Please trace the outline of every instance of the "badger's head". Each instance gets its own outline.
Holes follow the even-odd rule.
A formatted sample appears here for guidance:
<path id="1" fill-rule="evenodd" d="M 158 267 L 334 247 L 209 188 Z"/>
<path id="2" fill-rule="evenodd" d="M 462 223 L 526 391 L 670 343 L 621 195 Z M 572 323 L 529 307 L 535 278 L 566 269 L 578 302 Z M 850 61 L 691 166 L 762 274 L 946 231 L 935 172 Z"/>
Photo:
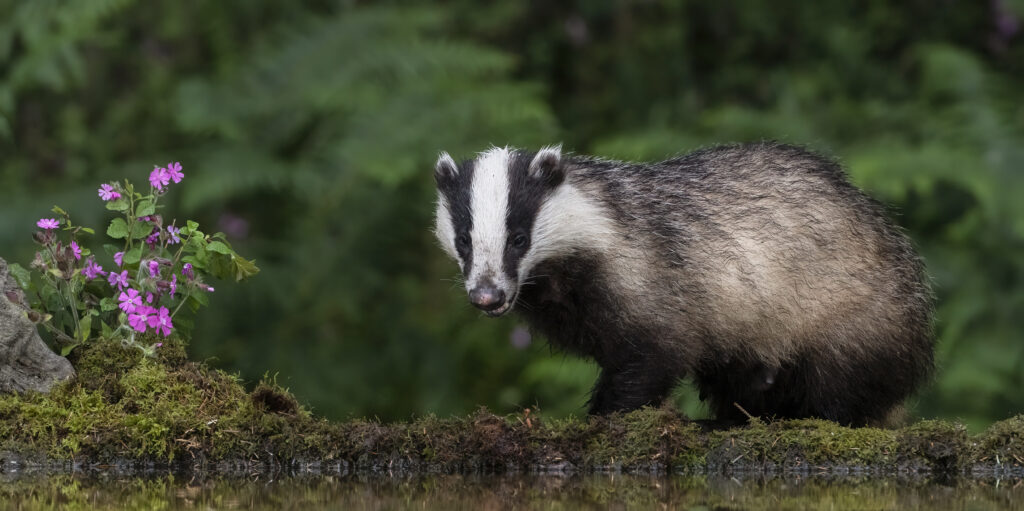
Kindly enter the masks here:
<path id="1" fill-rule="evenodd" d="M 438 195 L 435 232 L 444 250 L 457 261 L 465 278 L 465 286 L 471 303 L 490 316 L 501 316 L 512 308 L 522 284 L 532 269 L 551 249 L 544 244 L 550 243 L 543 225 L 550 222 L 537 220 L 546 201 L 563 184 L 564 176 L 560 147 L 546 147 L 535 153 L 505 148 L 494 148 L 479 154 L 476 158 L 458 164 L 446 153 L 441 153 L 435 167 Z"/>

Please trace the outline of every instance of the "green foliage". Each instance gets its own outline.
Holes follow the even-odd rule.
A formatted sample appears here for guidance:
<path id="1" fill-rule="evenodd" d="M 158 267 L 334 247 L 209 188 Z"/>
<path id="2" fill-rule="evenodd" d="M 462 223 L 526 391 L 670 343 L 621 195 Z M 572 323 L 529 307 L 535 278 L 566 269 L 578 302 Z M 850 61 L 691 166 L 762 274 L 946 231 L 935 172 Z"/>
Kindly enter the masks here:
<path id="1" fill-rule="evenodd" d="M 974 429 L 1024 409 L 1024 282 L 1024 114 L 1024 37 L 1005 28 L 1024 15 L 1020 2 L 796 2 L 662 0 L 654 2 L 468 2 L 348 4 L 308 0 L 288 3 L 242 0 L 197 3 L 107 1 L 70 4 L 42 1 L 4 3 L 0 14 L 0 72 L 0 243 L 9 259 L 30 259 L 23 247 L 42 204 L 61 203 L 88 225 L 105 225 L 129 203 L 108 203 L 108 212 L 89 209 L 97 184 L 150 166 L 139 158 L 181 158 L 191 173 L 176 201 L 185 213 L 227 232 L 232 243 L 259 258 L 264 272 L 244 290 L 219 289 L 210 299 L 225 314 L 198 320 L 194 354 L 216 359 L 254 379 L 269 369 L 323 413 L 406 417 L 415 412 L 465 413 L 484 403 L 504 413 L 535 404 L 554 416 L 581 410 L 595 371 L 593 364 L 550 353 L 537 338 L 524 350 L 509 343 L 515 320 L 487 320 L 472 312 L 453 277 L 457 270 L 434 245 L 430 231 L 434 191 L 429 169 L 439 149 L 466 157 L 492 143 L 533 147 L 561 140 L 574 151 L 621 158 L 656 159 L 716 143 L 773 138 L 806 145 L 841 158 L 858 184 L 889 205 L 925 256 L 938 298 L 939 372 L 935 385 L 910 406 L 920 416 L 962 417 Z M 212 270 L 232 279 L 250 271 L 244 263 L 231 267 L 217 245 L 206 251 Z M 701 413 L 695 395 L 679 393 L 688 414 Z M 127 222 L 113 233 L 132 238 Z"/>
<path id="2" fill-rule="evenodd" d="M 32 262 L 35 275 L 17 264 L 12 265 L 12 274 L 26 293 L 29 319 L 47 330 L 61 347 L 60 354 L 66 356 L 77 346 L 90 340 L 95 334 L 136 346 L 151 356 L 162 343 L 145 346 L 135 341 L 137 334 L 152 329 L 166 338 L 174 327 L 172 321 L 186 303 L 193 312 L 207 303 L 206 294 L 215 290 L 204 282 L 204 275 L 240 281 L 259 273 L 254 263 L 239 256 L 226 241 L 223 232 L 208 236 L 198 229 L 199 224 L 190 220 L 180 229 L 172 221 L 165 229 L 163 217 L 156 212 L 164 207 L 157 204 L 167 189 L 158 181 L 145 196 L 135 191 L 131 183 L 125 180 L 124 185 L 103 185 L 100 196 L 109 203 L 121 202 L 110 209 L 124 214 L 112 219 L 105 232 L 112 240 L 125 240 L 121 246 L 103 245 L 114 261 L 104 272 L 91 251 L 78 246 L 79 234 L 95 234 L 93 229 L 74 225 L 69 214 L 57 205 L 52 210 L 60 219 L 42 219 L 38 223 L 49 222 L 32 236 L 41 247 Z M 188 334 L 191 321 L 178 319 L 185 327 L 176 330 Z M 165 173 L 168 169 L 160 168 L 152 173 Z M 63 224 L 64 236 L 57 230 Z"/>

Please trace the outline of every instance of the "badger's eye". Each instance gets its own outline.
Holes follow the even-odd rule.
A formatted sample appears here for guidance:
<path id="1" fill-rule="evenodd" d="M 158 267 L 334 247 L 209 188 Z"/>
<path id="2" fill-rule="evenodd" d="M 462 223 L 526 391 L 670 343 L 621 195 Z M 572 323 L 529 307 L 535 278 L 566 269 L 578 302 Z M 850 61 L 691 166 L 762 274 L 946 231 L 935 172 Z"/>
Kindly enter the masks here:
<path id="1" fill-rule="evenodd" d="M 515 235 L 512 240 L 512 246 L 516 248 L 522 248 L 526 246 L 528 239 L 525 234 L 520 233 Z"/>
<path id="2" fill-rule="evenodd" d="M 470 242 L 469 237 L 465 234 L 461 234 L 457 236 L 456 241 L 457 246 L 461 248 L 468 248 Z"/>

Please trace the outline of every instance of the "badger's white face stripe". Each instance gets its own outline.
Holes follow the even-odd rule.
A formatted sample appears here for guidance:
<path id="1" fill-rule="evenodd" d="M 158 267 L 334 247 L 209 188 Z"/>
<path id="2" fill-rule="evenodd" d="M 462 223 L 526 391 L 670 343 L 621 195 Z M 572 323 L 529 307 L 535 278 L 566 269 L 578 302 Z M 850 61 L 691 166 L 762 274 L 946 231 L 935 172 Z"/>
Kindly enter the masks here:
<path id="1" fill-rule="evenodd" d="M 511 153 L 507 148 L 493 148 L 480 154 L 475 164 L 470 193 L 471 207 L 473 222 L 471 234 L 472 246 L 472 266 L 467 276 L 466 285 L 468 291 L 477 286 L 482 277 L 490 277 L 498 287 L 511 295 L 516 290 L 510 286 L 502 266 L 507 235 L 506 221 L 508 210 L 509 184 L 509 168 Z"/>
<path id="2" fill-rule="evenodd" d="M 451 257 L 457 261 L 462 268 L 463 262 L 456 249 L 455 244 L 455 234 L 450 211 L 447 199 L 442 195 L 440 195 L 437 204 L 436 217 L 435 234 L 440 243 L 443 250 Z"/>

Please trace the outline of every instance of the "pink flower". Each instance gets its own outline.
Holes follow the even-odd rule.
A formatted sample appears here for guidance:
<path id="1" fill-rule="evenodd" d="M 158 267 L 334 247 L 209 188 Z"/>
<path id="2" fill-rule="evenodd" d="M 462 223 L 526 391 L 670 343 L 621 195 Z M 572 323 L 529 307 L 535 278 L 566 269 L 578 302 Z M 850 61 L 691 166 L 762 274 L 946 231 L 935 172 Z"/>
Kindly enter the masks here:
<path id="1" fill-rule="evenodd" d="M 150 315 L 157 311 L 151 307 L 141 305 L 136 307 L 134 311 L 128 315 L 129 325 L 138 332 L 146 332 L 147 323 L 149 323 L 152 316 Z"/>
<path id="2" fill-rule="evenodd" d="M 121 198 L 121 195 L 109 184 L 104 183 L 98 190 L 98 194 L 100 198 L 104 201 L 109 201 Z"/>
<path id="3" fill-rule="evenodd" d="M 148 269 L 150 277 L 155 278 L 159 277 L 160 273 L 159 264 L 156 260 L 150 260 L 148 263 Z"/>
<path id="4" fill-rule="evenodd" d="M 94 280 L 97 276 L 107 274 L 102 270 L 102 266 L 96 264 L 94 259 L 90 257 L 81 272 L 88 280 Z"/>
<path id="5" fill-rule="evenodd" d="M 122 252 L 118 252 L 114 254 L 113 258 L 117 266 L 120 267 L 122 266 L 124 253 L 122 250 Z"/>
<path id="6" fill-rule="evenodd" d="M 176 274 L 172 274 L 172 279 L 170 282 L 170 297 L 173 299 L 175 295 L 177 288 L 177 276 Z"/>
<path id="7" fill-rule="evenodd" d="M 153 304 L 154 296 L 152 292 L 148 292 L 146 298 L 147 303 Z"/>
<path id="8" fill-rule="evenodd" d="M 120 293 L 119 300 L 120 302 L 119 307 L 126 313 L 130 313 L 135 312 L 136 308 L 142 305 L 140 293 L 137 290 L 129 288 Z"/>
<path id="9" fill-rule="evenodd" d="M 59 221 L 55 219 L 51 218 L 42 218 L 37 221 L 36 225 L 40 228 L 47 230 L 57 229 L 59 226 Z"/>
<path id="10" fill-rule="evenodd" d="M 147 320 L 149 326 L 166 337 L 170 334 L 173 327 L 172 321 L 170 315 L 170 311 L 165 307 L 161 306 L 158 313 L 148 317 Z"/>
<path id="11" fill-rule="evenodd" d="M 76 260 L 80 260 L 81 259 L 82 251 L 81 247 L 75 241 L 71 241 L 70 247 Z"/>
<path id="12" fill-rule="evenodd" d="M 149 177 L 149 181 L 152 187 L 161 190 L 170 183 L 170 177 L 167 173 L 167 169 L 160 167 L 156 167 L 151 173 Z"/>
<path id="13" fill-rule="evenodd" d="M 175 244 L 180 243 L 180 236 L 179 238 L 180 229 L 172 225 L 167 227 L 167 232 L 169 233 L 170 237 L 168 244 Z"/>
<path id="14" fill-rule="evenodd" d="M 159 342 L 154 345 L 157 348 L 159 348 L 163 346 L 163 343 L 161 342 Z"/>
<path id="15" fill-rule="evenodd" d="M 190 280 L 194 279 L 193 267 L 191 263 L 185 263 L 183 267 L 182 273 L 184 277 L 186 277 Z"/>
<path id="16" fill-rule="evenodd" d="M 166 171 L 167 176 L 175 183 L 180 183 L 184 176 L 184 175 L 181 171 L 183 166 L 178 162 L 174 162 L 168 164 Z"/>
<path id="17" fill-rule="evenodd" d="M 160 232 L 159 228 L 154 227 L 150 235 L 145 239 L 145 243 L 152 248 L 159 240 Z"/>
<path id="18" fill-rule="evenodd" d="M 115 272 L 111 271 L 108 277 L 108 281 L 111 287 L 116 287 L 120 290 L 126 288 L 129 284 L 129 280 L 128 271 L 124 270 L 119 274 Z"/>

